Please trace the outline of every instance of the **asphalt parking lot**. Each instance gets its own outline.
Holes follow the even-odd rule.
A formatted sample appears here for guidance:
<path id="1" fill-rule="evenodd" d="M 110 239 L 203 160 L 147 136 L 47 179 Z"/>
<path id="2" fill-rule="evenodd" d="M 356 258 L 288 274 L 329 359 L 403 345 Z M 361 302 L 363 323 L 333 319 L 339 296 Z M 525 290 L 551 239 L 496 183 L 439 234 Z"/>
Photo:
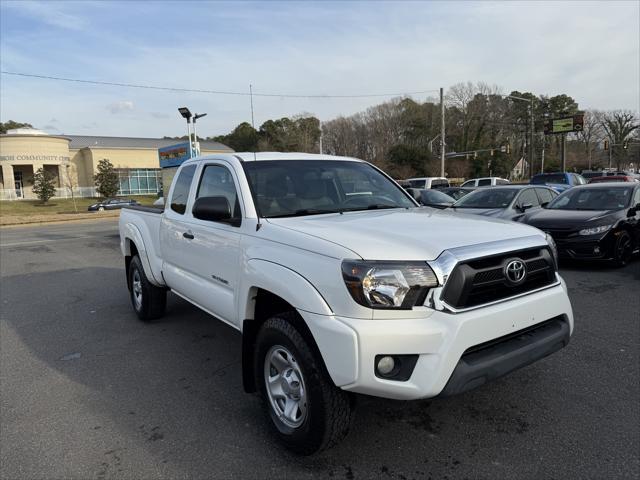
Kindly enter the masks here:
<path id="1" fill-rule="evenodd" d="M 427 401 L 401 402 L 361 397 L 352 433 L 338 448 L 305 459 L 285 452 L 268 434 L 257 397 L 242 392 L 239 333 L 171 294 L 165 319 L 146 325 L 136 319 L 129 302 L 115 220 L 0 229 L 1 301 L 0 344 L 0 479 L 67 478 L 268 478 L 291 479 L 318 478 L 356 479 L 361 478 L 405 479 L 510 478 L 640 478 L 640 259 L 621 270 L 594 265 L 566 265 L 561 272 L 568 283 L 576 320 L 576 330 L 570 346 L 554 355 L 480 389 L 455 397 Z"/>

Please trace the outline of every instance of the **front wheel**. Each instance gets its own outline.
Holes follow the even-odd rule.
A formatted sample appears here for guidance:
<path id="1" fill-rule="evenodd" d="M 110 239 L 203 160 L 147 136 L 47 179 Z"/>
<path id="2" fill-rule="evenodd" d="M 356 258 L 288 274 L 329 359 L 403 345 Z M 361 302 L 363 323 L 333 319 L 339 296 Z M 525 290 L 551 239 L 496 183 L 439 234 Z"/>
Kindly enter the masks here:
<path id="1" fill-rule="evenodd" d="M 623 230 L 617 236 L 616 241 L 614 247 L 614 259 L 613 261 L 616 266 L 622 267 L 628 264 L 631 259 L 633 252 L 633 245 L 631 237 L 628 232 Z"/>
<path id="2" fill-rule="evenodd" d="M 309 455 L 336 445 L 345 437 L 349 430 L 353 411 L 349 394 L 335 386 L 326 372 L 322 363 L 294 325 L 296 318 L 294 313 L 290 312 L 273 316 L 265 322 L 257 336 L 256 346 L 255 369 L 256 386 L 263 399 L 263 405 L 273 432 L 286 447 L 295 452 L 304 455 Z"/>
<path id="3" fill-rule="evenodd" d="M 131 260 L 128 273 L 129 276 L 128 281 L 132 305 L 140 320 L 144 321 L 148 321 L 159 318 L 164 315 L 166 304 L 166 289 L 158 287 L 150 283 L 145 273 L 139 256 L 135 255 Z"/>

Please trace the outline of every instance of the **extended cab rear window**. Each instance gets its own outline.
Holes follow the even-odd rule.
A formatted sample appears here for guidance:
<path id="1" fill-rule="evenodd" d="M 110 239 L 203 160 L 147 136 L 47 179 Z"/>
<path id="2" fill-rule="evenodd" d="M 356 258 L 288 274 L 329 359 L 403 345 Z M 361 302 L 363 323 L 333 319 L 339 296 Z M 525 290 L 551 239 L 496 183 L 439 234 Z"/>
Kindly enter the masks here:
<path id="1" fill-rule="evenodd" d="M 191 184 L 196 170 L 196 165 L 190 165 L 185 167 L 181 170 L 175 183 L 170 204 L 170 208 L 177 213 L 181 214 L 185 213 Z"/>

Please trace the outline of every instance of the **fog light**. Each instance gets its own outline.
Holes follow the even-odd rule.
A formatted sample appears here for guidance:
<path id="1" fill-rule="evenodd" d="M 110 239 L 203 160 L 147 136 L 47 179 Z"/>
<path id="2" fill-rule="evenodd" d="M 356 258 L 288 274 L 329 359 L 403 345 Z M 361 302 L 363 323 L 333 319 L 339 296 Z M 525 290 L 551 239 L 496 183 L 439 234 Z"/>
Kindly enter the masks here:
<path id="1" fill-rule="evenodd" d="M 595 254 L 600 254 L 600 250 L 599 246 L 594 247 L 594 250 L 593 250 Z"/>
<path id="2" fill-rule="evenodd" d="M 395 366 L 395 362 L 393 357 L 389 356 L 384 356 L 380 358 L 377 364 L 377 370 L 381 375 L 386 376 L 390 374 L 394 371 Z"/>

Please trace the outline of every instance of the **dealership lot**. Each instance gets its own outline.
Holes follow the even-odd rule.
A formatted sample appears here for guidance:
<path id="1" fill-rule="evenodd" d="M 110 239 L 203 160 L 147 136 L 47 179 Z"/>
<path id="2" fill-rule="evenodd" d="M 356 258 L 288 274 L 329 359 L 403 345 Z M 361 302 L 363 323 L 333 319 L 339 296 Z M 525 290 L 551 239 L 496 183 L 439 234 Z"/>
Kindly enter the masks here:
<path id="1" fill-rule="evenodd" d="M 456 397 L 415 402 L 399 402 L 359 397 L 360 406 L 351 435 L 337 448 L 307 459 L 288 454 L 269 436 L 257 397 L 242 392 L 240 366 L 240 335 L 172 294 L 165 319 L 148 326 L 137 321 L 129 303 L 115 220 L 90 222 L 4 229 L 0 231 L 1 288 L 0 359 L 1 404 L 0 477 L 5 478 L 339 478 L 626 478 L 638 476 L 640 441 L 639 371 L 640 317 L 640 259 L 621 270 L 595 265 L 567 265 L 561 272 L 569 285 L 576 321 L 576 332 L 569 347 L 550 357 L 480 389 Z"/>

